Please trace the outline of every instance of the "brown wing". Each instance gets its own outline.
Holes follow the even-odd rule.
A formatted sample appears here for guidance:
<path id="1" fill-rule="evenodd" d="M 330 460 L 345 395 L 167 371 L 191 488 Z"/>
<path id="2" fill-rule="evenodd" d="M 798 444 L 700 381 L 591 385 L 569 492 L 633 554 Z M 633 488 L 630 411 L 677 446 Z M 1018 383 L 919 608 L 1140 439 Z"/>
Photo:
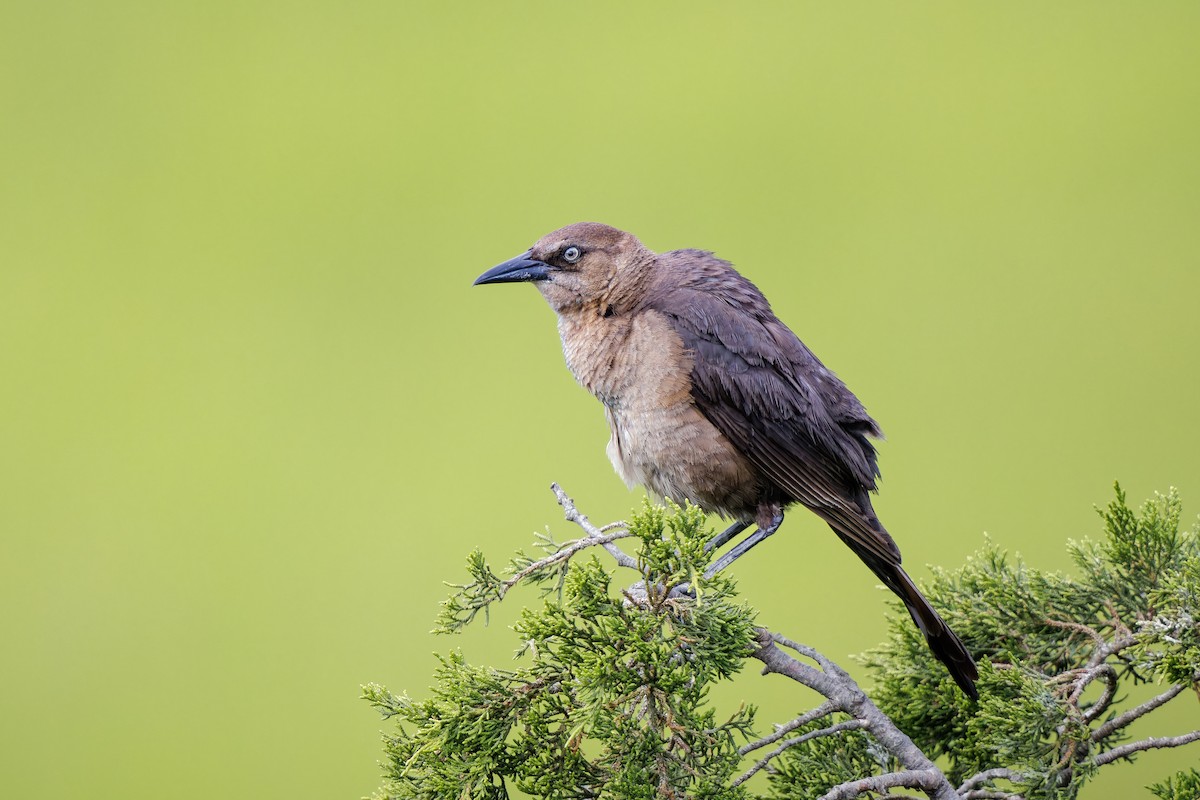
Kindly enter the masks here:
<path id="1" fill-rule="evenodd" d="M 663 255 L 659 282 L 650 305 L 665 316 L 693 355 L 692 396 L 699 410 L 786 496 L 814 510 L 892 591 L 900 597 L 933 651 L 968 697 L 977 698 L 977 669 L 968 651 L 900 566 L 900 550 L 874 514 L 868 495 L 878 475 L 875 451 L 867 436 L 880 436 L 879 428 L 854 396 L 771 311 L 761 292 L 726 263 L 702 251 L 678 251 Z"/>
<path id="2" fill-rule="evenodd" d="M 693 354 L 692 395 L 699 410 L 785 495 L 818 513 L 861 557 L 899 564 L 899 549 L 877 520 L 868 500 L 878 474 L 875 449 L 867 438 L 881 433 L 857 399 L 773 313 L 761 292 L 726 263 L 703 251 L 684 250 L 660 255 L 660 280 L 651 295 L 651 307 L 664 315 Z"/>

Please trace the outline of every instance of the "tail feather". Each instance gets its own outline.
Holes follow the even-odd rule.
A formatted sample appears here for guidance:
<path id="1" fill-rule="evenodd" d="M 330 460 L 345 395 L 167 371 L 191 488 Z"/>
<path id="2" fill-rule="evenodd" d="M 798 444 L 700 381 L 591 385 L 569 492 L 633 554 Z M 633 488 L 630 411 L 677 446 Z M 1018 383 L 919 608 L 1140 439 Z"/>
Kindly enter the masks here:
<path id="1" fill-rule="evenodd" d="M 924 635 L 931 651 L 947 668 L 958 686 L 971 698 L 977 700 L 979 696 L 974 682 L 979 678 L 977 666 L 960 639 L 920 592 L 905 571 L 896 564 L 893 569 L 904 592 L 899 592 L 890 582 L 885 581 L 901 598 L 914 622 Z"/>
<path id="2" fill-rule="evenodd" d="M 947 668 L 958 686 L 972 699 L 979 699 L 975 683 L 978 678 L 977 666 L 961 640 L 934 609 L 900 565 L 898 549 L 894 561 L 880 557 L 878 550 L 865 547 L 862 541 L 863 537 L 860 531 L 845 524 L 844 520 L 830 514 L 826 519 L 837 534 L 890 590 L 902 600 L 914 622 L 924 635 L 931 651 Z M 864 517 L 876 534 L 891 540 L 873 513 Z M 838 528 L 847 527 L 847 533 Z"/>

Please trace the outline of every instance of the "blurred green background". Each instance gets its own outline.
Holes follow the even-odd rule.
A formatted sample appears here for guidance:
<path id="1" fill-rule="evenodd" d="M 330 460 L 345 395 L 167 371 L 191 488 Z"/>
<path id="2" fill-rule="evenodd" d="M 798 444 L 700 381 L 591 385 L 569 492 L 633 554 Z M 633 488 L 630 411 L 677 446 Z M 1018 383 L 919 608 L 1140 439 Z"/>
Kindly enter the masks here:
<path id="1" fill-rule="evenodd" d="M 501 560 L 545 525 L 569 537 L 547 485 L 557 479 L 597 523 L 624 517 L 640 500 L 611 473 L 603 413 L 564 369 L 551 313 L 530 287 L 470 287 L 473 277 L 565 223 L 595 219 L 634 231 L 654 250 L 701 246 L 734 261 L 885 427 L 880 511 L 919 579 L 930 562 L 955 567 L 989 535 L 1038 566 L 1068 568 L 1064 540 L 1100 532 L 1091 506 L 1107 502 L 1118 477 L 1138 503 L 1153 490 L 1179 486 L 1190 516 L 1200 505 L 1197 355 L 1200 351 L 1200 7 L 1194 3 L 753 4 L 17 2 L 0 5 L 0 796 L 9 797 L 357 797 L 375 788 L 381 723 L 357 694 L 363 681 L 423 695 L 439 652 L 460 645 L 472 659 L 503 665 L 516 644 L 504 627 L 513 609 L 456 641 L 428 636 L 438 602 L 476 545 Z M 763 622 L 843 660 L 881 640 L 885 597 L 872 577 L 816 519 L 796 512 L 779 538 L 735 570 Z M 1116 767 L 1089 798 L 1116 797 L 1198 758 L 1194 746 Z M 792 717 L 807 698 L 750 670 L 720 703 L 762 702 L 764 719 Z M 1195 698 L 1180 698 L 1169 722 L 1177 733 L 1196 718 Z"/>

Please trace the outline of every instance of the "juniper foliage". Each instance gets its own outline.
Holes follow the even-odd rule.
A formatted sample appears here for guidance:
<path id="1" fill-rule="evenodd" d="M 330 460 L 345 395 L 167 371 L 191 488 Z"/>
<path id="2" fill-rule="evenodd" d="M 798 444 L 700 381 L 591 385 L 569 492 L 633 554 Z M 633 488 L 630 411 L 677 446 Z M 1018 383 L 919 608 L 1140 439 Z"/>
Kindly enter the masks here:
<path id="1" fill-rule="evenodd" d="M 888 641 L 862 658 L 879 680 L 873 695 L 881 708 L 931 756 L 949 759 L 948 775 L 956 785 L 975 773 L 1004 768 L 1013 774 L 1001 787 L 1028 800 L 1071 800 L 1100 767 L 1118 758 L 1130 724 L 1187 689 L 1200 691 L 1200 527 L 1181 529 L 1181 503 L 1176 491 L 1156 495 L 1135 512 L 1118 483 L 1113 501 L 1098 511 L 1103 521 L 1103 539 L 1068 543 L 1077 573 L 1074 577 L 1035 570 L 990 542 L 959 571 L 938 570 L 925 592 L 980 660 L 980 703 L 973 705 L 958 693 L 906 618 L 893 613 Z M 1127 687 L 1152 683 L 1160 702 L 1148 707 L 1120 708 Z M 1180 777 L 1176 785 L 1195 785 L 1194 779 Z"/>
<path id="2" fill-rule="evenodd" d="M 746 796 L 744 789 L 727 786 L 742 760 L 737 748 L 750 732 L 754 710 L 744 707 L 721 719 L 704 700 L 711 683 L 733 677 L 752 650 L 755 633 L 753 611 L 734 600 L 733 581 L 723 576 L 704 578 L 706 532 L 703 513 L 694 508 L 645 506 L 628 528 L 640 544 L 638 564 L 644 580 L 635 592 L 615 590 L 610 572 L 594 557 L 534 569 L 525 579 L 548 591 L 541 608 L 525 609 L 514 629 L 522 643 L 520 667 L 511 670 L 471 667 L 458 654 L 443 658 L 432 698 L 419 702 L 372 685 L 365 688 L 365 697 L 400 725 L 386 740 L 386 782 L 378 797 L 415 798 L 507 797 L 511 786 L 535 797 L 584 798 L 605 795 L 624 798 L 675 796 L 732 800 Z M 439 629 L 456 630 L 503 595 L 505 583 L 475 554 L 468 561 L 471 577 L 443 607 Z M 509 568 L 515 575 L 530 566 L 530 559 L 520 555 Z M 552 556 L 565 549 L 547 539 L 541 545 Z M 691 591 L 676 591 L 687 582 Z"/>
<path id="3" fill-rule="evenodd" d="M 1149 787 L 1152 793 L 1160 800 L 1195 800 L 1200 797 L 1200 773 L 1195 768 L 1186 771 L 1182 771 L 1164 781 L 1153 785 Z"/>
<path id="4" fill-rule="evenodd" d="M 958 571 L 938 570 L 925 590 L 980 661 L 979 703 L 966 700 L 897 604 L 887 642 L 861 658 L 877 681 L 872 696 L 888 716 L 850 713 L 869 701 L 847 675 L 815 651 L 791 644 L 849 690 L 828 702 L 763 737 L 750 707 L 721 715 L 705 700 L 712 684 L 732 679 L 748 657 L 762 658 L 772 634 L 755 627 L 754 612 L 736 599 L 734 583 L 722 574 L 707 579 L 704 516 L 694 507 L 644 505 L 627 527 L 597 529 L 564 503 L 589 535 L 563 544 L 542 536 L 537 559 L 519 552 L 501 577 L 478 551 L 468 557 L 469 581 L 454 586 L 437 620 L 440 633 L 459 631 L 519 583 L 537 586 L 544 595 L 540 607 L 524 610 L 514 630 L 522 643 L 513 669 L 472 666 L 455 652 L 441 658 L 430 697 L 421 701 L 369 684 L 363 695 L 396 725 L 385 737 L 384 781 L 375 798 L 507 798 L 514 789 L 537 798 L 816 798 L 885 797 L 895 787 L 922 790 L 931 797 L 1069 800 L 1106 765 L 1148 749 L 1200 742 L 1200 731 L 1130 743 L 1127 727 L 1189 689 L 1200 691 L 1200 528 L 1181 529 L 1181 504 L 1175 492 L 1155 496 L 1135 512 L 1118 485 L 1114 501 L 1102 510 L 1103 539 L 1069 543 L 1077 574 L 1073 577 L 1036 570 L 990 543 Z M 1200 774 L 1191 769 L 1149 787 L 1160 800 L 1200 798 Z M 595 555 L 600 547 L 639 575 L 628 589 Z M 1154 698 L 1136 706 L 1125 700 L 1126 686 L 1152 683 Z M 621 538 L 637 543 L 636 559 L 614 549 Z M 927 758 L 942 758 L 944 776 Z"/>

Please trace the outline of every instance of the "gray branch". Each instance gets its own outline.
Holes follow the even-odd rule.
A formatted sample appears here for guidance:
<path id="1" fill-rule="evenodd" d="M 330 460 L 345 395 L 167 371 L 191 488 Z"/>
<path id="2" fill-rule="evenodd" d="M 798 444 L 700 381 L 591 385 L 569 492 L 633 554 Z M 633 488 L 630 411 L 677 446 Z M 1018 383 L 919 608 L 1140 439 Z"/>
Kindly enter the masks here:
<path id="1" fill-rule="evenodd" d="M 847 720 L 822 729 L 811 731 L 800 736 L 787 740 L 758 761 L 749 769 L 731 783 L 730 788 L 735 787 L 746 781 L 763 768 L 767 767 L 771 760 L 781 754 L 788 748 L 813 739 L 834 735 L 846 731 L 864 728 L 867 724 L 861 720 Z"/>
<path id="2" fill-rule="evenodd" d="M 869 792 L 882 793 L 892 788 L 902 787 L 919 789 L 925 792 L 931 797 L 938 798 L 944 796 L 957 799 L 957 796 L 949 786 L 943 773 L 934 766 L 927 769 L 909 770 L 884 774 L 847 782 L 837 786 L 821 797 L 820 800 L 849 800 Z M 942 787 L 949 791 L 950 795 L 943 795 Z"/>
<path id="3" fill-rule="evenodd" d="M 589 535 L 565 545 L 548 557 L 534 561 L 529 564 L 501 584 L 500 596 L 503 597 L 511 588 L 519 583 L 531 574 L 548 566 L 569 560 L 575 555 L 581 551 L 594 546 L 611 547 L 624 556 L 629 557 L 610 543 L 616 540 L 629 537 L 629 533 L 621 531 L 616 533 L 593 536 Z"/>
<path id="4" fill-rule="evenodd" d="M 853 797 L 868 791 L 879 791 L 900 786 L 920 789 L 936 800 L 958 800 L 958 795 L 943 773 L 903 731 L 873 703 L 847 673 L 827 658 L 811 648 L 760 628 L 757 649 L 753 656 L 764 663 L 764 673 L 774 673 L 788 677 L 812 689 L 827 698 L 837 710 L 845 713 L 857 721 L 896 758 L 905 771 L 846 783 L 832 789 L 822 800 L 836 800 Z M 787 654 L 780 644 L 816 662 L 820 669 L 808 665 Z"/>
<path id="5" fill-rule="evenodd" d="M 1174 684 L 1168 690 L 1146 702 L 1114 718 L 1094 731 L 1091 736 L 1092 741 L 1097 742 L 1101 741 L 1132 722 L 1166 703 L 1182 692 L 1185 687 L 1181 684 Z"/>
<path id="6" fill-rule="evenodd" d="M 593 525 L 587 516 L 578 511 L 572 500 L 556 482 L 551 484 L 551 488 L 564 512 L 565 520 L 579 525 L 588 536 L 572 545 L 573 553 L 590 546 L 599 545 L 609 552 L 620 566 L 637 570 L 637 561 L 616 546 L 613 541 L 631 536 L 622 525 L 614 526 L 621 528 L 620 532 L 612 534 L 605 533 L 615 525 L 608 525 L 601 529 Z"/>
<path id="7" fill-rule="evenodd" d="M 958 795 L 965 795 L 971 790 L 985 783 L 998 779 L 1013 781 L 1023 780 L 1023 776 L 1016 771 L 1006 768 L 993 768 L 978 773 L 965 780 L 957 789 Z"/>
<path id="8" fill-rule="evenodd" d="M 826 702 L 820 706 L 782 725 L 778 725 L 775 732 L 767 736 L 743 746 L 738 750 L 741 755 L 747 754 L 777 741 L 796 729 L 815 720 L 833 713 L 836 709 L 832 702 Z"/>
<path id="9" fill-rule="evenodd" d="M 1025 776 L 1014 770 L 1007 768 L 994 768 L 979 772 L 967 779 L 958 787 L 957 792 L 962 800 L 1023 800 L 1023 795 L 994 788 L 980 788 L 984 784 L 1000 779 L 1016 782 L 1025 781 Z"/>
<path id="10" fill-rule="evenodd" d="M 1097 766 L 1101 766 L 1144 750 L 1176 747 L 1200 740 L 1200 729 L 1178 736 L 1167 738 L 1161 738 L 1151 737 L 1137 742 L 1131 743 L 1114 748 L 1098 755 L 1092 761 Z"/>
<path id="11" fill-rule="evenodd" d="M 1084 714 L 1084 720 L 1090 723 L 1104 713 L 1115 698 L 1118 686 L 1118 679 L 1116 671 L 1109 664 L 1103 664 L 1090 670 L 1089 682 L 1098 678 L 1103 679 L 1104 687 L 1102 695 Z M 1087 686 L 1086 682 L 1080 685 L 1070 698 L 1071 702 L 1078 706 L 1083 690 Z"/>

